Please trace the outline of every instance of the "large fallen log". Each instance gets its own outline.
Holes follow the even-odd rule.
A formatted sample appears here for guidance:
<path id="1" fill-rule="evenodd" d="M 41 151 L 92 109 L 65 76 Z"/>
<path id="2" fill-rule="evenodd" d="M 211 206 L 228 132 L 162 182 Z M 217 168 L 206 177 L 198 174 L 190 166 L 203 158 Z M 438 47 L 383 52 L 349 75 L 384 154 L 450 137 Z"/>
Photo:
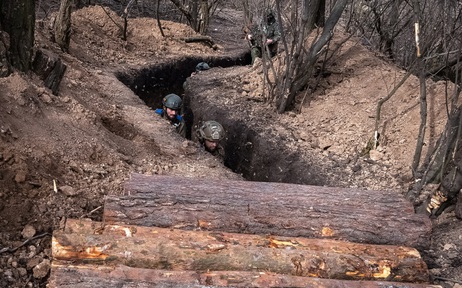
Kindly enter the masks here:
<path id="1" fill-rule="evenodd" d="M 423 248 L 428 247 L 431 223 L 427 216 L 415 214 L 412 205 L 399 194 L 392 191 L 369 191 L 357 189 L 335 188 L 290 184 L 224 180 L 210 180 L 206 179 L 168 176 L 149 176 L 134 174 L 125 186 L 127 196 L 108 196 L 105 202 L 104 216 L 105 222 L 131 224 L 136 225 L 210 230 L 254 234 L 267 234 L 348 240 L 354 242 L 379 244 L 402 245 Z"/>
<path id="2" fill-rule="evenodd" d="M 82 265 L 71 265 L 54 261 L 52 265 L 50 277 L 46 288 L 73 288 L 106 287 L 130 288 L 135 287 L 174 287 L 179 288 L 211 287 L 253 287 L 257 288 L 274 287 L 288 287 L 347 288 L 372 288 L 395 287 L 420 288 L 442 288 L 438 285 L 403 283 L 405 286 L 396 286 L 396 282 L 370 281 L 360 281 L 325 279 L 285 275 L 266 272 L 224 271 L 211 271 L 205 272 L 160 270 L 136 268 L 121 265 L 112 267 L 108 266 Z"/>
<path id="3" fill-rule="evenodd" d="M 199 231 L 188 231 L 154 227 L 144 227 L 125 225 L 107 225 L 71 219 L 67 221 L 65 231 L 54 232 L 52 244 L 52 254 L 54 259 L 71 261 L 75 263 L 89 261 L 99 262 L 103 261 L 112 265 L 126 265 L 132 267 L 158 269 L 204 271 L 247 271 L 268 272 L 298 276 L 351 280 L 377 280 L 415 282 L 428 282 L 429 278 L 428 270 L 418 251 L 413 248 L 398 246 L 362 244 L 323 239 L 252 235 L 247 234 Z"/>

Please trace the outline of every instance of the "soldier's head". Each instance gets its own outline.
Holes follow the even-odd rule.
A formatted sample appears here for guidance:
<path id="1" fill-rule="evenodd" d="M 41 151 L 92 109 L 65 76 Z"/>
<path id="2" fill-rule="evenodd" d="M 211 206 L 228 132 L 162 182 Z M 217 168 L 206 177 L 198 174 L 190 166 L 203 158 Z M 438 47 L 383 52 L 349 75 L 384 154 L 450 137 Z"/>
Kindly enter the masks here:
<path id="1" fill-rule="evenodd" d="M 274 23 L 275 19 L 275 16 L 273 10 L 270 8 L 269 7 L 266 11 L 266 20 L 268 24 L 270 24 Z"/>
<path id="2" fill-rule="evenodd" d="M 169 94 L 163 98 L 163 108 L 167 116 L 170 120 L 174 120 L 179 113 L 182 105 L 182 100 L 178 95 L 171 93 L 173 94 Z"/>
<path id="3" fill-rule="evenodd" d="M 225 135 L 224 129 L 222 125 L 216 121 L 210 120 L 203 123 L 199 128 L 197 132 L 197 135 L 200 141 L 204 146 L 206 150 L 210 152 L 214 152 L 218 147 L 219 141 L 223 139 Z"/>
<path id="4" fill-rule="evenodd" d="M 197 64 L 195 68 L 196 72 L 204 71 L 210 69 L 210 66 L 205 62 L 201 62 Z"/>

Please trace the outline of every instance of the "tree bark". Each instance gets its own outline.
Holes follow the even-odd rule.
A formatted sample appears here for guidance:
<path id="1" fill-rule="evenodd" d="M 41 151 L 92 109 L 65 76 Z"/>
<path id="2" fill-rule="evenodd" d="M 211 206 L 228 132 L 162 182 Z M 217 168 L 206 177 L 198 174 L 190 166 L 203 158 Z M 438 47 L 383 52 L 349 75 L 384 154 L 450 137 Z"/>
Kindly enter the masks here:
<path id="1" fill-rule="evenodd" d="M 459 193 L 456 204 L 455 213 L 457 218 L 462 219 L 462 193 L 459 192 Z"/>
<path id="2" fill-rule="evenodd" d="M 89 283 L 95 287 L 117 287 L 121 288 L 144 287 L 163 288 L 167 287 L 186 288 L 213 287 L 288 287 L 348 288 L 369 288 L 394 287 L 395 282 L 372 281 L 355 281 L 315 278 L 285 275 L 266 272 L 228 271 L 211 271 L 207 272 L 159 270 L 127 267 L 122 265 L 113 267 L 89 265 L 71 265 L 57 261 L 53 261 L 47 288 L 87 288 Z M 436 285 L 406 283 L 407 288 L 433 288 L 442 286 Z"/>
<path id="3" fill-rule="evenodd" d="M 121 225 L 100 225 L 97 229 L 93 229 L 91 221 L 67 220 L 65 232 L 54 232 L 52 249 L 53 259 L 71 261 L 75 263 L 91 261 L 107 263 L 113 265 L 126 265 L 131 267 L 155 269 L 205 271 L 247 271 L 268 272 L 298 276 L 348 280 L 385 280 L 411 282 L 428 282 L 429 278 L 428 270 L 418 251 L 413 248 L 399 246 L 362 244 L 330 240 L 244 234 L 197 231 L 187 231 L 164 228 Z"/>
<path id="4" fill-rule="evenodd" d="M 339 20 L 348 1 L 346 0 L 338 0 L 335 4 L 326 22 L 322 33 L 318 40 L 310 47 L 308 53 L 302 57 L 302 60 L 299 65 L 296 75 L 294 75 L 294 80 L 291 85 L 289 94 L 287 98 L 282 100 L 278 108 L 278 113 L 282 113 L 287 110 L 290 105 L 294 102 L 296 94 L 300 91 L 304 89 L 312 75 L 313 71 L 313 66 L 318 59 L 321 51 L 325 45 L 329 42 L 333 35 L 333 30 L 338 21 Z M 316 15 L 316 12 L 311 12 L 310 17 Z M 313 18 L 313 24 L 315 18 Z"/>
<path id="5" fill-rule="evenodd" d="M 108 196 L 105 201 L 104 218 L 107 223 L 118 222 L 134 225 L 168 227 L 187 229 L 202 229 L 255 234 L 265 234 L 319 238 L 339 239 L 362 243 L 402 245 L 417 247 L 428 247 L 431 228 L 431 221 L 424 215 L 416 215 L 411 204 L 395 191 L 374 191 L 278 183 L 222 180 L 211 180 L 194 178 L 167 176 L 147 176 L 133 173 L 131 180 L 126 183 L 125 192 L 130 196 Z"/>
<path id="6" fill-rule="evenodd" d="M 36 52 L 32 67 L 33 71 L 43 80 L 46 87 L 52 90 L 53 95 L 58 95 L 58 91 L 59 85 L 63 77 L 67 67 L 61 60 L 57 55 L 47 50 L 40 49 Z"/>
<path id="7" fill-rule="evenodd" d="M 2 32 L 1 23 L 0 26 L 0 77 L 4 77 L 8 76 L 11 72 L 11 68 L 10 64 L 8 60 L 8 55 L 9 47 L 10 43 L 9 34 L 3 31 Z"/>
<path id="8" fill-rule="evenodd" d="M 54 24 L 54 35 L 55 41 L 60 47 L 62 51 L 67 52 L 69 51 L 70 40 L 71 34 L 71 8 L 72 0 L 61 0 L 60 8 Z"/>
<path id="9" fill-rule="evenodd" d="M 32 50 L 34 46 L 35 11 L 35 0 L 0 0 L 0 23 L 3 30 L 9 34 L 10 43 L 9 44 L 8 62 L 14 67 L 25 72 L 30 70 L 31 66 Z"/>

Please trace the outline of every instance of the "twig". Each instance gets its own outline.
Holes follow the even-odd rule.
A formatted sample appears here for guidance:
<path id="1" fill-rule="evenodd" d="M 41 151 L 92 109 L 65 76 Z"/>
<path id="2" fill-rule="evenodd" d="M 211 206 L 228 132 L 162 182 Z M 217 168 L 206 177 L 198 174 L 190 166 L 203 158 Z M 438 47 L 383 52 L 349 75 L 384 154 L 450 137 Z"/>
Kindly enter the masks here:
<path id="1" fill-rule="evenodd" d="M 96 208 L 85 214 L 78 218 L 80 218 L 80 219 L 88 216 L 92 214 L 103 207 L 104 206 L 100 206 Z"/>
<path id="2" fill-rule="evenodd" d="M 26 245 L 30 242 L 37 239 L 47 236 L 51 236 L 51 234 L 46 232 L 47 233 L 40 234 L 31 238 L 30 238 L 25 241 L 20 245 L 14 248 L 4 248 L 0 250 L 0 254 L 7 252 L 13 253 L 20 248 Z"/>
<path id="3" fill-rule="evenodd" d="M 455 283 L 462 284 L 462 281 L 452 279 L 440 277 L 439 276 L 435 276 L 434 279 L 445 281 L 447 281 Z"/>

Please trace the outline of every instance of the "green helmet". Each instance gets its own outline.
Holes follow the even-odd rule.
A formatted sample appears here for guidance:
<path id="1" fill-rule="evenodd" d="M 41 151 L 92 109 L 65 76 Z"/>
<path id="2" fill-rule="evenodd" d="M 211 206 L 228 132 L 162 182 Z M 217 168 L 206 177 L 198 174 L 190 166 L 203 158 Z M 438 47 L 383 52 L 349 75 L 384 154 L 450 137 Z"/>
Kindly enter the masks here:
<path id="1" fill-rule="evenodd" d="M 225 133 L 224 129 L 222 125 L 216 121 L 212 120 L 203 123 L 198 130 L 198 136 L 201 140 L 218 141 L 224 138 Z"/>
<path id="2" fill-rule="evenodd" d="M 210 69 L 210 66 L 205 62 L 201 62 L 197 64 L 195 68 L 196 72 L 202 71 Z"/>
<path id="3" fill-rule="evenodd" d="M 176 110 L 180 109 L 182 104 L 182 100 L 179 95 L 173 94 L 169 94 L 163 98 L 163 106 L 164 106 L 171 109 Z"/>

